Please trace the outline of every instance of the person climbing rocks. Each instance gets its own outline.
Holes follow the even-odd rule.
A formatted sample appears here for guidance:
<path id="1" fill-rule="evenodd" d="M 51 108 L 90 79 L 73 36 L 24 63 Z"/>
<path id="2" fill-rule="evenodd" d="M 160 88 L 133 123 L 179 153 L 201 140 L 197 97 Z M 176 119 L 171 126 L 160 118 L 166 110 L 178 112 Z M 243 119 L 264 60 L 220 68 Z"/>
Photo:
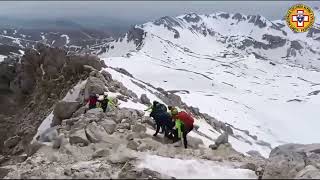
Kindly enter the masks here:
<path id="1" fill-rule="evenodd" d="M 177 107 L 173 106 L 168 106 L 168 110 L 170 111 L 168 111 L 172 117 L 172 112 L 177 111 L 178 111 Z"/>
<path id="2" fill-rule="evenodd" d="M 91 94 L 88 101 L 89 103 L 89 109 L 92 109 L 97 107 L 97 103 L 98 99 L 97 95 L 93 94 Z"/>
<path id="3" fill-rule="evenodd" d="M 101 103 L 101 107 L 103 111 L 103 112 L 107 112 L 106 111 L 108 107 L 108 105 L 113 107 L 117 107 L 116 106 L 114 102 L 114 99 L 110 97 L 109 97 L 107 92 L 104 92 L 103 95 L 99 96 L 101 97 L 99 100 L 100 105 Z"/>
<path id="4" fill-rule="evenodd" d="M 103 99 L 99 102 L 101 103 L 101 107 L 103 110 L 103 112 L 106 112 L 108 105 L 109 101 L 107 92 L 104 92 L 103 97 Z"/>
<path id="5" fill-rule="evenodd" d="M 158 132 L 159 133 L 161 127 L 162 133 L 164 133 L 165 137 L 171 138 L 170 134 L 171 130 L 174 126 L 171 116 L 167 111 L 167 107 L 163 104 L 160 103 L 156 101 L 153 101 L 153 103 L 148 109 L 144 110 L 147 111 L 151 110 L 150 117 L 151 117 L 155 120 L 156 124 L 156 131 L 154 135 L 152 136 L 157 136 Z"/>
<path id="6" fill-rule="evenodd" d="M 187 143 L 188 145 L 187 138 L 187 134 L 193 130 L 193 126 L 194 120 L 187 112 L 183 111 L 179 112 L 176 109 L 172 110 L 172 118 L 174 119 L 175 123 L 175 129 L 176 127 L 175 135 L 173 141 L 174 144 L 183 138 L 183 143 L 185 148 L 187 148 Z"/>

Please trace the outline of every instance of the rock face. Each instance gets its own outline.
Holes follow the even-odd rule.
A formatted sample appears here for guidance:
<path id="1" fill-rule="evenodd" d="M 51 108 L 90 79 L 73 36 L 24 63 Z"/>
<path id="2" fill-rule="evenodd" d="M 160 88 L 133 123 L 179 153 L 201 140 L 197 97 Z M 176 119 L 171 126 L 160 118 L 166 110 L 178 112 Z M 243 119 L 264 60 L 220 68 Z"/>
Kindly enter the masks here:
<path id="1" fill-rule="evenodd" d="M 270 162 L 266 165 L 263 176 L 263 178 L 284 178 L 284 179 L 309 177 L 314 178 L 319 177 L 320 167 L 319 168 L 320 158 L 320 154 L 316 153 L 320 148 L 320 144 L 311 144 L 307 145 L 295 144 L 288 144 L 280 146 L 273 149 L 270 154 L 269 159 Z"/>
<path id="2" fill-rule="evenodd" d="M 51 127 L 61 124 L 61 120 L 70 118 L 75 111 L 79 109 L 80 105 L 80 103 L 75 101 L 76 102 L 71 102 L 61 101 L 56 104 L 56 105 L 53 112 L 54 116 L 54 119 L 51 125 Z"/>
<path id="3" fill-rule="evenodd" d="M 89 77 L 87 83 L 85 87 L 85 99 L 88 99 L 90 94 L 103 94 L 103 92 L 107 91 L 107 90 L 103 81 L 100 79 L 96 77 Z"/>
<path id="4" fill-rule="evenodd" d="M 224 144 L 228 143 L 228 134 L 225 132 L 222 134 L 216 139 L 215 144 L 217 146 L 221 146 L 219 145 Z"/>
<path id="5" fill-rule="evenodd" d="M 13 150 L 3 152 L 3 142 L 10 137 L 20 134 L 22 140 L 31 141 L 43 119 L 49 115 L 56 103 L 66 95 L 69 90 L 77 84 L 80 80 L 84 80 L 88 77 L 90 72 L 83 67 L 87 65 L 99 70 L 105 66 L 98 58 L 91 56 L 68 55 L 64 50 L 57 48 L 51 48 L 43 46 L 38 46 L 33 49 L 26 49 L 24 56 L 20 59 L 16 59 L 10 60 L 10 64 L 4 63 L 0 64 L 1 75 L 0 82 L 0 88 L 5 87 L 5 94 L 0 94 L 0 108 L 2 112 L 0 119 L 4 119 L 0 126 L 0 153 L 13 153 Z M 3 67 L 8 70 L 2 72 Z M 2 73 L 8 74 L 3 77 Z M 2 86 L 3 82 L 5 86 Z"/>
<path id="6" fill-rule="evenodd" d="M 146 94 L 142 94 L 140 98 L 141 103 L 147 105 L 151 105 L 150 99 L 148 98 Z"/>
<path id="7" fill-rule="evenodd" d="M 14 137 L 11 137 L 4 142 L 4 146 L 7 148 L 11 148 L 18 144 L 21 138 L 22 137 L 16 136 L 12 136 Z"/>
<path id="8" fill-rule="evenodd" d="M 103 121 L 101 124 L 105 130 L 108 134 L 111 134 L 115 132 L 116 124 L 115 122 L 110 120 L 105 120 L 107 121 Z"/>
<path id="9" fill-rule="evenodd" d="M 95 143 L 103 141 L 104 139 L 108 137 L 108 135 L 104 128 L 96 123 L 94 122 L 91 123 L 87 126 L 85 132 L 86 130 L 86 134 L 90 142 Z"/>
<path id="10" fill-rule="evenodd" d="M 87 140 L 86 134 L 84 129 L 80 129 L 82 130 L 78 130 L 71 134 L 70 135 L 69 140 L 70 144 L 77 144 L 82 143 L 84 145 L 88 145 L 89 143 L 88 138 Z"/>

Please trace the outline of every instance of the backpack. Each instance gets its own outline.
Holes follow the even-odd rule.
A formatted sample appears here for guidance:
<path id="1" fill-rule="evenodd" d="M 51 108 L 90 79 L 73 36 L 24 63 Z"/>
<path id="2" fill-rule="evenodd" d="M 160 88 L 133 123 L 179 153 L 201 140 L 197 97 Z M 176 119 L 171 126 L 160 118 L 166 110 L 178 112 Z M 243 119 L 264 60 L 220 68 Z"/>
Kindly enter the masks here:
<path id="1" fill-rule="evenodd" d="M 161 104 L 159 103 L 156 108 L 157 110 L 157 112 L 167 112 L 167 107 L 163 104 Z"/>
<path id="2" fill-rule="evenodd" d="M 184 111 L 180 111 L 182 112 L 179 112 L 177 116 L 180 120 L 184 122 L 184 124 L 185 124 L 190 127 L 193 126 L 194 120 L 191 116 L 191 115 Z"/>
<path id="3" fill-rule="evenodd" d="M 101 104 L 103 107 L 107 107 L 108 103 L 109 103 L 109 99 L 108 98 L 104 96 L 103 101 L 102 99 Z"/>

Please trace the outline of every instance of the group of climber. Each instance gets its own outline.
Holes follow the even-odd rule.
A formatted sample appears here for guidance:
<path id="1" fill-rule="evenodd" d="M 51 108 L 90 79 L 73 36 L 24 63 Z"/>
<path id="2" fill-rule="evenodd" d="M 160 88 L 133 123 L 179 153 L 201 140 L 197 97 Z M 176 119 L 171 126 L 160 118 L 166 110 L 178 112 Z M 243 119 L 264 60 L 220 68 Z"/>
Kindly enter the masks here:
<path id="1" fill-rule="evenodd" d="M 112 98 L 108 97 L 108 93 L 106 92 L 102 93 L 104 94 L 91 94 L 89 97 L 88 101 L 89 109 L 100 108 L 105 112 L 107 111 L 108 105 L 110 105 L 114 107 L 115 105 Z"/>
<path id="2" fill-rule="evenodd" d="M 156 124 L 156 131 L 154 135 L 152 136 L 157 136 L 161 127 L 163 135 L 166 137 L 173 140 L 173 144 L 181 140 L 181 137 L 183 140 L 183 144 L 186 149 L 188 144 L 187 139 L 187 134 L 191 131 L 193 130 L 193 126 L 194 120 L 191 115 L 184 111 L 179 111 L 176 107 L 172 106 L 168 106 L 168 108 L 163 104 L 153 100 L 153 104 L 147 109 L 144 111 L 150 111 L 151 109 L 150 117 L 151 117 L 155 120 Z"/>

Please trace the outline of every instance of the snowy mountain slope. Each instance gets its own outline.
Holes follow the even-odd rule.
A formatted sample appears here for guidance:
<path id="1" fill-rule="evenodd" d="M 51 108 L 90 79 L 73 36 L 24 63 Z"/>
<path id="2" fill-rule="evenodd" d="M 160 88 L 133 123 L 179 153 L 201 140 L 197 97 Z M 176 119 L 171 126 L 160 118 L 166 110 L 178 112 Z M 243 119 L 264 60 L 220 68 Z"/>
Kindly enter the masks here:
<path id="1" fill-rule="evenodd" d="M 317 25 L 308 33 L 294 33 L 281 21 L 270 21 L 260 16 L 248 16 L 237 13 L 235 14 L 229 14 L 220 12 L 208 15 L 198 15 L 194 13 L 179 16 L 175 18 L 169 17 L 163 17 L 153 22 L 149 22 L 134 28 L 127 35 L 135 38 L 123 40 L 121 47 L 129 47 L 124 44 L 135 42 L 140 47 L 151 43 L 146 43 L 141 39 L 146 39 L 154 36 L 164 40 L 167 40 L 174 44 L 191 50 L 195 53 L 206 55 L 215 55 L 216 51 L 224 51 L 220 47 L 243 54 L 255 54 L 257 58 L 270 60 L 281 63 L 286 63 L 290 62 L 293 65 L 301 65 L 309 68 L 320 67 L 319 62 L 311 62 L 320 58 L 319 50 L 320 46 L 319 35 L 319 26 Z M 114 51 L 119 51 L 116 44 L 110 44 L 113 48 L 109 48 L 107 54 L 114 55 Z M 117 54 L 121 56 L 126 54 Z M 134 47 L 132 50 L 136 50 Z"/>
<path id="2" fill-rule="evenodd" d="M 123 68 L 127 70 L 139 79 L 166 90 L 186 90 L 190 93 L 176 92 L 187 104 L 200 108 L 200 112 L 207 113 L 221 121 L 228 123 L 243 130 L 247 130 L 252 134 L 257 136 L 258 140 L 250 145 L 252 149 L 263 147 L 265 141 L 270 143 L 272 147 L 286 142 L 309 143 L 319 142 L 320 137 L 315 134 L 318 123 L 315 117 L 319 103 L 319 96 L 314 95 L 319 89 L 320 75 L 318 71 L 319 63 L 319 42 L 314 36 L 300 35 L 300 38 L 285 28 L 260 16 L 246 16 L 239 14 L 216 13 L 211 15 L 197 15 L 193 13 L 174 18 L 168 17 L 136 27 L 121 41 L 111 44 L 113 48 L 101 55 L 109 66 Z M 264 150 L 259 149 L 260 153 L 265 154 Z"/>
<path id="3" fill-rule="evenodd" d="M 247 134 L 240 130 L 234 129 L 233 128 L 234 136 L 229 136 L 229 140 L 232 144 L 234 148 L 238 151 L 242 153 L 247 154 L 248 151 L 252 150 L 256 150 L 260 152 L 263 156 L 267 157 L 271 149 L 262 141 L 254 139 Z M 146 94 L 151 101 L 156 100 L 159 102 L 164 103 L 156 94 L 160 92 L 159 91 L 140 80 L 136 78 L 129 77 L 114 70 L 106 67 L 106 70 L 112 75 L 113 79 L 123 83 L 129 89 L 136 93 L 139 97 L 143 94 Z M 190 132 L 190 136 L 196 137 L 202 139 L 206 147 L 210 147 L 208 146 L 215 143 L 214 142 L 219 135 L 222 133 L 217 131 L 209 124 L 203 119 L 196 118 L 195 124 L 199 126 L 198 131 L 204 134 L 200 134 L 196 132 Z M 120 107 L 125 107 L 143 110 L 147 108 L 146 106 L 138 103 L 134 103 L 130 101 L 128 102 L 124 102 L 120 101 Z M 140 87 L 137 83 L 141 84 L 145 87 Z M 150 130 L 153 134 L 155 130 Z"/>

